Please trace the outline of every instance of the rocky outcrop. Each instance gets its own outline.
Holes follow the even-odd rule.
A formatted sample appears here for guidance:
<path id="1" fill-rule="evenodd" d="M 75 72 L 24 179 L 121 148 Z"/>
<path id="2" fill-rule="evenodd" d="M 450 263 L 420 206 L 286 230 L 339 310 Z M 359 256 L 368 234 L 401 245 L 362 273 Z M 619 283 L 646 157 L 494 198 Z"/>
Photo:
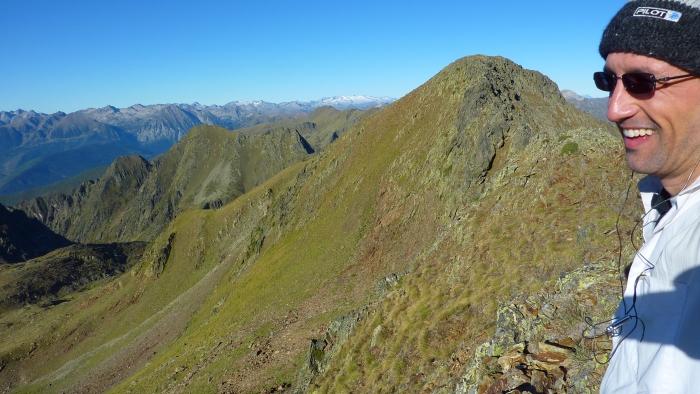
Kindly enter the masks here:
<path id="1" fill-rule="evenodd" d="M 363 308 L 362 310 L 337 318 L 330 323 L 324 338 L 314 339 L 310 341 L 309 347 L 302 366 L 297 378 L 295 394 L 301 394 L 305 392 L 313 377 L 326 372 L 328 366 L 333 357 L 337 355 L 340 350 L 352 334 L 352 330 L 358 321 L 369 312 L 367 308 Z"/>
<path id="2" fill-rule="evenodd" d="M 152 248 L 142 259 L 150 264 L 147 270 L 147 275 L 157 277 L 162 274 L 163 270 L 164 270 L 171 253 L 175 239 L 175 233 L 171 233 L 165 243 L 165 245 L 159 248 Z"/>
<path id="3" fill-rule="evenodd" d="M 544 393 L 569 393 L 596 392 L 606 367 L 603 363 L 611 349 L 609 337 L 592 335 L 592 324 L 607 321 L 619 303 L 621 288 L 617 268 L 609 264 L 598 263 L 587 265 L 559 279 L 557 291 L 532 295 L 520 294 L 498 310 L 496 332 L 494 336 L 475 350 L 473 359 L 457 388 L 456 393 L 481 394 L 496 394 L 517 392 Z"/>
<path id="4" fill-rule="evenodd" d="M 352 336 L 355 325 L 361 321 L 365 321 L 373 315 L 378 303 L 374 302 L 348 314 L 337 318 L 330 322 L 323 337 L 311 340 L 297 377 L 294 394 L 301 394 L 307 391 L 313 378 L 326 372 L 330 363 Z M 380 300 L 395 286 L 403 275 L 394 273 L 379 280 L 375 287 L 376 294 Z M 383 328 L 380 324 L 374 330 L 368 346 L 375 347 L 378 337 L 382 332 Z"/>

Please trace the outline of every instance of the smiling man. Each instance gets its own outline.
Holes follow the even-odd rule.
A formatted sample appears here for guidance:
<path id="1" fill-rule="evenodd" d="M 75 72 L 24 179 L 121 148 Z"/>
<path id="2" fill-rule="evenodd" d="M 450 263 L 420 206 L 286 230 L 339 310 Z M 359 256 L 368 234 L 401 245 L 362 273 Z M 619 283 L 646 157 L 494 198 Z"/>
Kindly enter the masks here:
<path id="1" fill-rule="evenodd" d="M 643 220 L 644 244 L 635 255 L 630 270 L 623 300 L 607 330 L 613 337 L 613 348 L 609 365 L 601 386 L 602 393 L 685 393 L 700 392 L 700 167 L 700 25 L 700 0 L 630 0 L 616 15 L 605 30 L 599 49 L 605 61 L 604 71 L 595 73 L 594 78 L 597 87 L 610 93 L 607 118 L 617 124 L 624 141 L 627 164 L 634 171 L 649 175 L 638 183 L 645 210 Z"/>

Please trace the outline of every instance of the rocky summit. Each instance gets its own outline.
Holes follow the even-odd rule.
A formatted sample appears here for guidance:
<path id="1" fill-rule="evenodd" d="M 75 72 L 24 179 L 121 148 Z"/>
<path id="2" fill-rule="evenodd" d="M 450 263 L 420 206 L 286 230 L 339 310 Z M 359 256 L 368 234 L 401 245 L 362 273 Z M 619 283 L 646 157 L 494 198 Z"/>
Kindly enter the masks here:
<path id="1" fill-rule="evenodd" d="M 602 373 L 606 341 L 583 333 L 589 323 L 606 319 L 619 298 L 619 271 L 634 251 L 627 241 L 640 214 L 618 137 L 611 124 L 581 112 L 567 102 L 549 78 L 499 57 L 472 56 L 457 60 L 408 95 L 357 120 L 323 150 L 300 161 L 281 162 L 269 179 L 244 163 L 271 160 L 264 152 L 309 152 L 291 130 L 286 134 L 262 133 L 266 141 L 245 150 L 227 149 L 244 144 L 241 136 L 213 139 L 223 130 L 195 128 L 161 160 L 149 162 L 133 157 L 114 164 L 109 176 L 86 188 L 86 195 L 121 197 L 83 212 L 99 223 L 89 234 L 148 240 L 138 261 L 124 265 L 125 273 L 60 295 L 61 302 L 33 303 L 0 314 L 0 389 L 9 392 L 219 392 L 223 393 L 336 392 L 534 393 L 596 391 Z M 36 216 L 60 218 L 72 203 L 52 200 L 53 212 L 35 205 L 26 209 Z M 120 189 L 125 179 L 149 196 L 162 196 L 151 200 L 103 191 Z M 207 169 L 225 162 L 232 177 L 220 177 L 213 185 Z M 67 216 L 53 221 L 80 234 L 85 230 Z M 131 233 L 119 220 L 154 222 Z M 156 221 L 151 212 L 166 212 L 171 205 L 169 220 Z M 205 156 L 212 161 L 187 161 Z"/>

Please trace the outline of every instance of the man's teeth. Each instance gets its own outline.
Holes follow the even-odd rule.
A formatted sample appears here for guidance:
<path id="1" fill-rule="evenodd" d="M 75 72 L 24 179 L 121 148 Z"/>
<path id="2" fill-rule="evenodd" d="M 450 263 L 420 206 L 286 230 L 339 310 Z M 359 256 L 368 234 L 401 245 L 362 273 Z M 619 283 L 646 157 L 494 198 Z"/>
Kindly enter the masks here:
<path id="1" fill-rule="evenodd" d="M 650 135 L 654 134 L 652 129 L 623 129 L 623 135 L 626 137 L 630 138 L 642 136 Z"/>

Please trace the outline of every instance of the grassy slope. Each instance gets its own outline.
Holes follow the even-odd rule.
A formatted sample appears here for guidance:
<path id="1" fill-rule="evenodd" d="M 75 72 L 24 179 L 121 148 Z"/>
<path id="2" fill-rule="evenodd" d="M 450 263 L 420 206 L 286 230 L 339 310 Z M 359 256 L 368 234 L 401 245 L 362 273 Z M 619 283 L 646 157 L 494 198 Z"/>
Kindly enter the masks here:
<path id="1" fill-rule="evenodd" d="M 606 129 L 575 114 L 565 106 L 554 108 L 534 92 L 524 89 L 519 92 L 526 118 L 522 123 L 538 131 L 525 150 L 514 149 L 516 121 L 511 123 L 511 129 L 485 177 L 471 188 L 455 193 L 460 187 L 454 173 L 460 173 L 459 163 L 446 154 L 458 131 L 448 126 L 440 132 L 421 170 L 411 169 L 408 163 L 397 167 L 392 178 L 397 180 L 394 194 L 401 197 L 387 204 L 398 216 L 381 234 L 421 234 L 411 227 L 414 223 L 429 224 L 433 216 L 399 211 L 418 189 L 423 196 L 433 189 L 438 190 L 432 202 L 440 207 L 434 213 L 442 227 L 430 237 L 431 245 L 417 258 L 411 271 L 392 292 L 372 308 L 370 316 L 357 327 L 351 340 L 336 357 L 326 373 L 313 382 L 311 392 L 375 392 L 453 390 L 477 346 L 493 333 L 497 307 L 519 292 L 537 292 L 552 288 L 561 273 L 580 266 L 587 261 L 609 261 L 616 255 L 617 239 L 609 235 L 623 201 L 628 179 L 617 140 Z M 455 63 L 428 83 L 434 92 L 462 91 L 462 86 L 450 86 L 461 68 Z M 633 204 L 628 204 L 623 219 L 629 230 L 637 213 Z M 477 133 L 488 127 L 475 118 L 467 132 Z M 575 141 L 579 149 L 573 154 L 563 153 L 564 145 Z M 384 256 L 384 265 L 401 261 L 393 256 Z M 411 247 L 409 242 L 399 240 L 399 251 Z M 422 96 L 424 107 L 433 104 Z M 452 109 L 447 107 L 443 114 L 449 114 Z M 388 239 L 381 245 L 392 244 Z"/>
<path id="2" fill-rule="evenodd" d="M 399 148 L 376 156 L 367 148 L 362 155 L 350 158 L 346 152 L 356 146 L 352 139 L 342 139 L 317 161 L 308 165 L 302 183 L 277 199 L 260 229 L 266 238 L 258 260 L 239 278 L 232 275 L 227 278 L 231 285 L 218 287 L 189 324 L 189 329 L 167 353 L 133 378 L 140 390 L 148 391 L 185 384 L 188 391 L 215 391 L 214 381 L 224 390 L 239 388 L 251 390 L 258 386 L 273 387 L 295 380 L 299 362 L 289 362 L 290 358 L 297 360 L 302 356 L 309 336 L 318 334 L 319 327 L 332 318 L 361 305 L 372 295 L 368 293 L 375 281 L 355 285 L 356 273 L 343 280 L 343 271 L 356 262 L 355 252 L 367 231 L 374 200 L 377 194 L 379 171 L 368 171 L 359 179 L 355 176 L 338 179 L 337 173 L 350 172 L 357 167 L 368 169 L 384 167 L 398 152 Z M 188 368 L 173 376 L 171 369 L 162 367 L 176 362 Z M 278 355 L 256 362 L 256 354 L 276 351 Z M 127 382 L 115 392 L 126 389 L 131 383 Z M 344 193 L 352 194 L 354 198 L 343 198 Z M 284 206 L 287 200 L 294 202 L 292 206 Z M 373 137 L 387 138 L 376 133 Z"/>
<path id="3" fill-rule="evenodd" d="M 360 122 L 314 160 L 294 166 L 220 210 L 186 212 L 155 240 L 141 269 L 106 286 L 76 295 L 74 300 L 43 311 L 31 307 L 0 319 L 5 369 L 0 372 L 0 382 L 34 382 L 22 391 L 45 391 L 50 381 L 56 393 L 81 381 L 105 382 L 103 389 L 126 378 L 113 392 L 252 392 L 293 384 L 310 339 L 322 336 L 330 320 L 376 300 L 375 283 L 391 273 L 406 273 L 399 285 L 378 304 L 325 374 L 312 382 L 315 388 L 354 392 L 394 391 L 454 383 L 472 349 L 490 333 L 498 304 L 517 291 L 543 289 L 562 271 L 614 252 L 614 245 L 602 235 L 614 221 L 615 207 L 605 203 L 620 200 L 622 174 L 618 148 L 600 124 L 561 101 L 552 106 L 540 91 L 522 87 L 503 142 L 497 149 L 490 170 L 481 174 L 480 135 L 503 122 L 499 100 L 510 103 L 514 94 L 484 93 L 485 106 L 473 108 L 470 88 L 541 85 L 537 73 L 527 73 L 512 84 L 485 79 L 491 68 L 514 72 L 517 68 L 502 60 L 477 57 L 455 62 L 414 92 Z M 173 251 L 164 268 L 154 263 L 171 233 L 175 233 Z M 176 323 L 158 339 L 148 333 L 167 317 Z M 367 344 L 378 325 L 387 327 L 374 349 Z M 561 154 L 564 144 L 577 141 L 580 150 L 570 155 Z M 42 323 L 16 331 L 40 313 Z M 527 151 L 522 148 L 522 133 L 532 131 Z M 120 371 L 110 379 L 108 371 Z"/>
<path id="4" fill-rule="evenodd" d="M 153 243 L 145 263 L 113 282 L 70 296 L 70 301 L 48 308 L 31 306 L 0 317 L 0 351 L 4 368 L 0 371 L 1 386 L 23 386 L 19 392 L 60 392 L 81 381 L 100 384 L 99 392 L 121 380 L 146 363 L 162 346 L 175 339 L 184 328 L 192 312 L 196 310 L 222 274 L 236 271 L 241 266 L 231 264 L 238 261 L 238 254 L 246 250 L 252 229 L 261 208 L 257 203 L 266 189 L 258 189 L 218 211 L 192 211 L 183 215 Z M 153 266 L 171 233 L 176 234 L 166 267 Z M 266 186 L 273 189 L 295 174 L 292 169 L 269 181 Z"/>
<path id="5" fill-rule="evenodd" d="M 543 182 L 532 181 L 528 193 L 560 190 L 549 185 L 562 167 L 572 170 L 568 186 L 579 185 L 582 178 L 615 177 L 622 175 L 615 167 L 621 163 L 608 160 L 617 149 L 611 136 L 605 131 L 584 128 L 598 123 L 562 104 L 561 110 L 571 113 L 567 120 L 537 119 L 534 127 L 551 127 L 534 145 L 543 144 L 539 152 L 521 152 L 513 160 L 523 162 L 521 172 L 507 170 L 488 183 L 495 191 L 508 175 L 515 178 L 510 196 L 523 205 L 491 220 L 500 207 L 498 194 L 490 198 L 488 186 L 473 189 L 464 183 L 465 164 L 449 156 L 449 145 L 460 132 L 454 124 L 473 71 L 458 62 L 405 98 L 363 121 L 310 164 L 283 220 L 273 213 L 261 231 L 267 235 L 257 262 L 231 286 L 220 287 L 194 318 L 187 331 L 169 352 L 115 391 L 134 386 L 147 391 L 169 390 L 216 391 L 245 392 L 279 387 L 294 381 L 299 359 L 306 350 L 305 340 L 321 336 L 329 320 L 375 299 L 374 287 L 379 279 L 393 272 L 412 272 L 404 281 L 403 299 L 381 304 L 389 316 L 378 314 L 377 318 L 402 322 L 386 338 L 384 353 L 367 357 L 367 339 L 378 321 L 361 326 L 339 363 L 314 384 L 342 391 L 372 391 L 385 385 L 389 391 L 401 386 L 426 365 L 449 365 L 452 355 L 483 339 L 491 331 L 497 305 L 516 290 L 502 283 L 513 283 L 518 290 L 535 290 L 567 268 L 581 264 L 582 252 L 573 239 L 578 217 L 599 200 L 565 209 L 556 229 L 545 216 L 557 195 L 548 195 L 552 203 L 513 194 L 523 187 L 524 179 L 542 177 Z M 585 152 L 599 150 L 605 169 L 591 174 L 584 155 L 562 156 L 559 138 L 567 130 Z M 591 225 L 591 233 L 609 225 L 612 209 L 599 209 Z M 523 211 L 539 226 L 523 238 L 516 236 L 531 223 L 522 220 Z M 559 234 L 545 249 L 533 246 L 534 240 L 551 238 L 552 229 Z M 437 345 L 440 338 L 431 333 L 451 337 L 446 347 Z M 182 365 L 177 374 L 162 366 Z M 535 97 L 528 106 L 548 105 Z M 447 380 L 450 373 L 443 371 L 435 379 Z M 469 131 L 478 133 L 483 125 L 475 123 Z M 437 324 L 447 317 L 454 317 L 447 326 Z M 505 167 L 508 163 L 496 163 L 493 173 Z M 532 277 L 533 261 L 537 261 L 537 276 Z M 460 226 L 453 225 L 457 217 L 465 219 Z M 550 162 L 539 162 L 542 156 L 551 156 Z M 586 247 L 600 252 L 600 245 Z M 488 218 L 489 226 L 478 225 Z"/>

